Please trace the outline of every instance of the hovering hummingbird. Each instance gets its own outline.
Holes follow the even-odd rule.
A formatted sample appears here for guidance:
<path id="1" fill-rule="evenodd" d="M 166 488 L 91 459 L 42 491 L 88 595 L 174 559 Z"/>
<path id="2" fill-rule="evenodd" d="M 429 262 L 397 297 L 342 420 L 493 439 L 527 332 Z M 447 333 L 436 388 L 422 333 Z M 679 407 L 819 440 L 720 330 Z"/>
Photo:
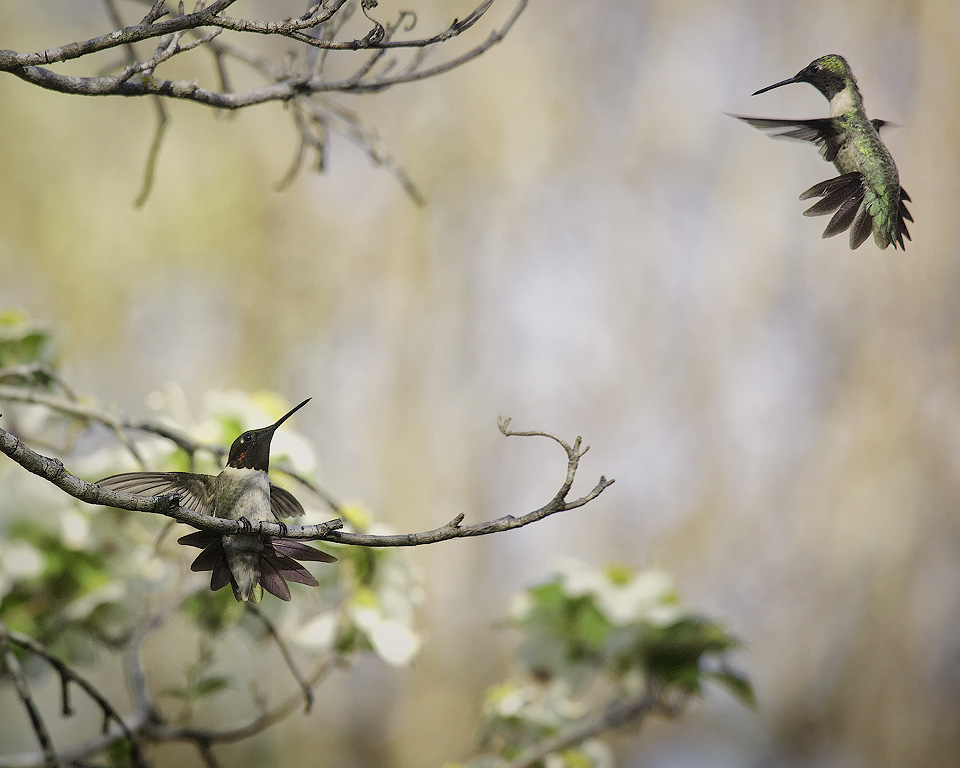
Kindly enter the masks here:
<path id="1" fill-rule="evenodd" d="M 803 213 L 810 216 L 836 212 L 822 234 L 826 239 L 850 228 L 850 249 L 858 248 L 872 232 L 877 246 L 883 250 L 891 244 L 903 250 L 904 238 L 911 239 L 905 221 L 914 221 L 904 203 L 911 199 L 900 185 L 897 168 L 891 155 L 879 136 L 879 131 L 888 121 L 867 118 L 856 80 L 846 60 L 837 54 L 817 58 L 793 77 L 758 90 L 754 96 L 788 84 L 809 82 L 830 101 L 830 117 L 821 119 L 785 120 L 732 115 L 758 129 L 772 131 L 773 136 L 809 141 L 817 145 L 824 159 L 833 163 L 841 175 L 815 185 L 800 195 L 800 199 L 821 198 Z"/>
<path id="2" fill-rule="evenodd" d="M 154 496 L 169 492 L 180 493 L 180 505 L 201 513 L 241 522 L 248 531 L 252 522 L 276 521 L 283 517 L 296 517 L 304 515 L 303 507 L 291 493 L 269 482 L 268 475 L 271 440 L 277 428 L 293 414 L 309 402 L 309 397 L 270 426 L 245 432 L 234 441 L 230 449 L 226 468 L 217 476 L 183 472 L 139 472 L 114 475 L 100 480 L 97 484 L 105 488 Z M 336 562 L 338 558 L 297 541 L 249 533 L 226 535 L 205 531 L 198 531 L 178 539 L 179 543 L 203 548 L 191 566 L 192 571 L 212 571 L 210 587 L 215 592 L 229 583 L 237 600 L 259 602 L 264 589 L 286 602 L 292 598 L 286 580 L 316 586 L 320 583 L 297 560 Z"/>

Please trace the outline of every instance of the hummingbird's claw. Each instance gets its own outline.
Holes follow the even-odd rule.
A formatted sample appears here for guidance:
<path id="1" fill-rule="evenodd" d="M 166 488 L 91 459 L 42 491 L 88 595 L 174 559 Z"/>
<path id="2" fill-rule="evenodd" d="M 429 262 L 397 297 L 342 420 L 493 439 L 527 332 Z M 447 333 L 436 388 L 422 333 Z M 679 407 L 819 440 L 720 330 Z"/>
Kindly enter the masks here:
<path id="1" fill-rule="evenodd" d="M 250 521 L 245 517 L 240 517 L 239 521 L 242 527 L 242 533 L 250 533 L 252 530 L 252 525 Z"/>
<path id="2" fill-rule="evenodd" d="M 284 522 L 278 521 L 277 522 L 281 530 L 281 537 L 284 538 L 288 535 L 288 527 Z"/>

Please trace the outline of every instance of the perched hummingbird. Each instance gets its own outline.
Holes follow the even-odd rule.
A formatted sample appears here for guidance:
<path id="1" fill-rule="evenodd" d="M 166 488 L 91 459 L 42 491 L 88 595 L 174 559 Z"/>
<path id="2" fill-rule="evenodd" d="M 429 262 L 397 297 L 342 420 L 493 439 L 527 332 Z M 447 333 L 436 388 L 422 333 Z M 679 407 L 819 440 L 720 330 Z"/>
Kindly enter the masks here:
<path id="1" fill-rule="evenodd" d="M 883 120 L 869 120 L 864 110 L 863 100 L 852 71 L 844 58 L 838 55 L 828 55 L 816 59 L 793 77 L 758 90 L 754 96 L 791 83 L 810 83 L 830 101 L 830 117 L 821 119 L 783 120 L 732 115 L 758 129 L 775 131 L 774 136 L 815 142 L 824 159 L 833 163 L 841 175 L 815 185 L 800 195 L 800 199 L 820 197 L 804 214 L 810 216 L 835 212 L 823 234 L 826 239 L 850 228 L 850 248 L 858 248 L 872 232 L 877 246 L 884 250 L 889 244 L 904 249 L 903 237 L 910 239 L 906 221 L 914 221 L 903 202 L 911 200 L 899 183 L 898 171 L 891 155 L 879 136 L 879 130 L 888 123 Z"/>
<path id="2" fill-rule="evenodd" d="M 245 432 L 234 441 L 230 449 L 226 468 L 218 476 L 181 472 L 139 472 L 114 475 L 97 482 L 101 487 L 126 492 L 153 495 L 174 492 L 181 495 L 180 505 L 201 513 L 242 522 L 249 531 L 252 522 L 276 521 L 283 517 L 295 517 L 304 515 L 303 507 L 291 493 L 269 482 L 268 475 L 271 440 L 277 428 L 294 413 L 309 402 L 309 397 L 270 426 Z M 190 567 L 194 571 L 212 570 L 210 589 L 216 591 L 230 583 L 237 601 L 260 602 L 263 589 L 288 602 L 291 596 L 286 580 L 318 587 L 319 583 L 297 560 L 336 562 L 336 557 L 296 541 L 249 533 L 223 535 L 206 531 L 198 531 L 179 538 L 178 543 L 204 548 Z"/>

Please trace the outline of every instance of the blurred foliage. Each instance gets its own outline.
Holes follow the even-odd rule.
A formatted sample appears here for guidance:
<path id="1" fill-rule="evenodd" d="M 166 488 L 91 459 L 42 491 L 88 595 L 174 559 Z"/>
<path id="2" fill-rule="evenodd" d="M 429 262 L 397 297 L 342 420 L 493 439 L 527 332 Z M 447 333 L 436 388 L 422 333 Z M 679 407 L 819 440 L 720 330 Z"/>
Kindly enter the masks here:
<path id="1" fill-rule="evenodd" d="M 54 349 L 49 331 L 43 325 L 29 319 L 21 312 L 11 309 L 0 311 L 0 371 L 18 366 L 31 364 L 50 365 L 55 361 Z"/>
<path id="2" fill-rule="evenodd" d="M 190 553 L 173 543 L 159 519 L 120 510 L 92 509 L 64 494 L 53 495 L 52 507 L 36 515 L 30 493 L 16 493 L 5 502 L 0 545 L 0 620 L 12 629 L 29 634 L 69 662 L 90 659 L 99 643 L 120 643 L 147 611 L 158 611 L 179 595 L 179 612 L 207 639 L 237 627 L 257 641 L 266 636 L 262 622 L 252 619 L 227 589 L 211 594 L 204 579 L 188 570 Z M 318 569 L 321 596 L 310 601 L 315 615 L 305 615 L 299 606 L 272 606 L 273 618 L 315 653 L 351 654 L 372 651 L 393 664 L 408 664 L 420 647 L 414 628 L 414 606 L 421 596 L 418 573 L 405 553 L 396 549 L 372 550 L 339 548 L 340 567 Z M 274 393 L 209 392 L 202 415 L 194 418 L 178 388 L 171 386 L 148 397 L 157 421 L 205 447 L 190 455 L 171 441 L 149 434 L 137 448 L 152 470 L 219 472 L 222 449 L 243 431 L 271 422 L 288 409 L 285 401 Z M 0 313 L 0 355 L 7 366 L 54 365 L 51 334 L 19 313 Z M 164 692 L 191 702 L 227 687 L 228 679 L 207 672 L 214 661 L 206 640 L 195 663 L 186 658 L 186 682 Z M 115 441 L 71 460 L 72 468 L 90 479 L 140 467 L 127 447 Z M 274 439 L 272 457 L 284 485 L 293 482 L 281 472 L 285 466 L 311 481 L 315 458 L 311 444 L 287 428 Z M 354 505 L 343 510 L 347 524 L 356 523 L 364 530 L 377 530 L 371 514 Z M 30 420 L 24 425 L 23 439 L 44 444 L 48 419 Z M 32 479 L 7 466 L 4 483 L 8 489 Z M 19 377 L 15 385 L 26 395 L 37 390 L 39 382 Z M 308 509 L 316 511 L 317 499 L 307 498 L 307 488 L 299 483 L 295 489 Z M 40 407 L 10 400 L 2 410 L 19 412 Z M 292 588 L 303 596 L 309 589 L 298 585 Z"/>
<path id="3" fill-rule="evenodd" d="M 620 565 L 598 570 L 570 560 L 554 577 L 525 591 L 515 603 L 511 623 L 522 632 L 514 677 L 491 688 L 486 695 L 484 741 L 504 760 L 514 759 L 529 747 L 560 732 L 592 712 L 602 711 L 615 702 L 648 693 L 650 705 L 642 712 L 674 713 L 689 695 L 702 693 L 704 680 L 714 679 L 748 707 L 756 704 L 750 680 L 730 666 L 729 655 L 739 647 L 739 641 L 714 621 L 683 611 L 670 577 L 658 570 L 634 572 Z M 612 753 L 591 734 L 543 761 L 546 768 L 602 768 L 612 764 Z M 484 765 L 484 757 L 470 765 Z"/>
<path id="4" fill-rule="evenodd" d="M 169 687 L 162 689 L 160 693 L 178 700 L 185 705 L 185 713 L 179 719 L 184 720 L 189 712 L 191 706 L 201 699 L 231 688 L 232 681 L 229 676 L 214 673 L 211 671 L 216 661 L 214 646 L 208 637 L 201 641 L 198 657 L 186 670 L 186 679 L 183 685 Z"/>
<path id="5" fill-rule="evenodd" d="M 238 681 L 221 671 L 217 650 L 230 630 L 239 629 L 253 642 L 265 639 L 268 630 L 225 590 L 210 593 L 203 577 L 190 573 L 183 548 L 172 544 L 160 520 L 119 510 L 92 509 L 61 493 L 41 517 L 33 514 L 30 493 L 15 495 L 19 503 L 6 505 L 0 547 L 0 622 L 29 635 L 69 663 L 89 660 L 100 645 L 123 646 L 137 622 L 171 604 L 197 630 L 198 652 L 180 656 L 179 681 L 164 686 L 159 693 L 183 706 L 179 719 L 189 719 L 202 701 L 238 686 Z M 516 656 L 517 676 L 490 689 L 485 699 L 484 741 L 506 760 L 579 719 L 609 698 L 649 690 L 666 703 L 673 693 L 701 693 L 703 679 L 714 678 L 746 703 L 753 704 L 751 684 L 727 665 L 727 655 L 738 642 L 714 622 L 682 611 L 670 578 L 658 571 L 634 572 L 620 565 L 597 571 L 571 561 L 553 578 L 523 592 L 513 607 L 511 623 L 523 636 Z M 319 597 L 306 601 L 306 587 L 291 604 L 272 601 L 264 607 L 282 633 L 306 652 L 344 657 L 370 652 L 393 666 L 408 666 L 420 650 L 413 609 L 424 599 L 420 576 L 405 553 L 395 548 L 361 548 L 326 544 L 341 558 L 337 568 L 319 568 Z M 271 421 L 288 409 L 283 399 L 271 393 L 209 392 L 201 416 L 193 418 L 176 386 L 149 396 L 157 421 L 208 447 L 191 452 L 153 435 L 140 445 L 153 470 L 166 471 L 196 467 L 215 472 L 222 447 L 241 432 Z M 51 364 L 50 336 L 22 317 L 7 313 L 4 355 L 16 365 Z M 279 434 L 274 444 L 274 468 L 295 470 L 311 481 L 315 458 L 311 444 L 290 429 Z M 549 768 L 598 768 L 612 764 L 610 749 L 600 740 L 589 737 L 547 759 Z M 70 462 L 92 478 L 130 468 L 132 452 L 116 440 Z M 347 504 L 335 509 L 352 530 L 391 533 L 359 504 Z M 9 487 L 23 476 L 7 465 L 4 483 Z M 18 384 L 27 395 L 39 384 L 26 378 Z M 124 750 L 109 755 L 115 764 L 124 764 Z"/>

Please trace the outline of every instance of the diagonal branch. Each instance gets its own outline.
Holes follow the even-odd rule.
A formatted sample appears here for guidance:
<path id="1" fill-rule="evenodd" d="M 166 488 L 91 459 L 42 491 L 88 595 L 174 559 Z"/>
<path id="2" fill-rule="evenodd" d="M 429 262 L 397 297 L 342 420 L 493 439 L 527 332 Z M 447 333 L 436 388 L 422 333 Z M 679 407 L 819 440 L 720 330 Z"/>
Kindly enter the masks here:
<path id="1" fill-rule="evenodd" d="M 130 744 L 132 764 L 138 768 L 144 768 L 146 763 L 137 740 L 125 721 L 109 701 L 100 692 L 95 686 L 58 658 L 50 654 L 34 639 L 21 633 L 9 631 L 0 623 L 0 647 L 4 643 L 15 644 L 48 662 L 57 672 L 60 678 L 63 716 L 68 716 L 73 714 L 69 696 L 69 686 L 72 682 L 82 689 L 97 705 L 103 714 L 102 734 L 108 735 L 110 723 L 116 723 L 120 729 L 120 735 Z M 44 748 L 47 759 L 56 761 L 57 766 L 64 760 L 63 756 L 49 755 Z"/>
<path id="2" fill-rule="evenodd" d="M 33 729 L 47 765 L 59 768 L 64 765 L 57 755 L 48 731 L 39 710 L 34 701 L 19 661 L 12 649 L 12 637 L 7 627 L 0 623 L 0 653 L 6 673 L 12 678 L 15 690 L 29 717 Z"/>
<path id="3" fill-rule="evenodd" d="M 291 650 L 277 628 L 270 619 L 256 603 L 248 602 L 246 606 L 247 610 L 259 619 L 270 636 L 274 639 L 289 670 L 303 693 L 304 705 L 304 714 L 309 714 L 312 708 L 314 700 L 312 687 L 304 677 L 294 659 Z"/>
<path id="4" fill-rule="evenodd" d="M 201 729 L 189 726 L 180 728 L 168 727 L 155 729 L 153 735 L 158 741 L 188 741 L 208 746 L 215 743 L 231 743 L 241 741 L 257 734 L 289 716 L 302 705 L 303 697 L 299 694 L 291 694 L 288 698 L 274 707 L 262 713 L 245 725 L 223 730 Z M 316 688 L 343 660 L 338 656 L 334 655 L 321 660 L 305 680 L 311 690 Z"/>
<path id="5" fill-rule="evenodd" d="M 615 700 L 603 710 L 585 717 L 575 722 L 548 738 L 525 749 L 517 758 L 506 764 L 505 768 L 533 768 L 538 765 L 549 755 L 578 744 L 589 738 L 638 720 L 659 709 L 660 705 L 652 693 L 646 692 L 637 696 Z"/>

